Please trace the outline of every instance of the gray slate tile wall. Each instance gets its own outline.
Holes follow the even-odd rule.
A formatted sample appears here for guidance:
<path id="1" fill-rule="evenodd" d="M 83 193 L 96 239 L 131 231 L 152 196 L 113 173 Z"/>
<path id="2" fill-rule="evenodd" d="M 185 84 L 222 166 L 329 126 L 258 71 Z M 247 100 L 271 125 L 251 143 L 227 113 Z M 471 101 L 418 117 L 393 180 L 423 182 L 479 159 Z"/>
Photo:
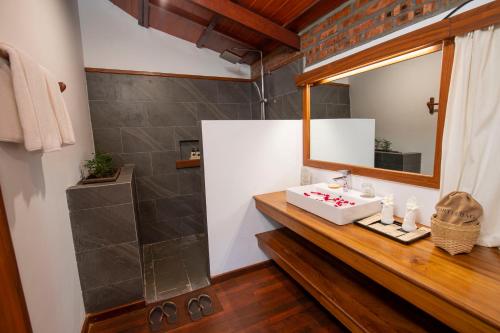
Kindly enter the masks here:
<path id="1" fill-rule="evenodd" d="M 266 119 L 274 120 L 279 119 L 302 119 L 302 90 L 295 85 L 295 77 L 303 72 L 303 60 L 299 59 L 265 75 L 265 90 L 268 101 L 266 108 Z M 311 88 L 311 119 L 351 118 L 350 117 L 349 86 L 322 85 Z M 260 106 L 258 103 L 258 95 L 254 87 L 252 87 L 252 119 L 260 119 Z M 260 88 L 260 78 L 257 82 Z"/>
<path id="2" fill-rule="evenodd" d="M 107 183 L 88 185 L 77 185 L 67 189 L 67 198 L 77 262 L 86 312 L 96 312 L 136 300 L 141 299 L 143 295 L 142 268 L 136 214 L 133 197 L 134 191 L 133 167 L 126 165 L 115 183 Z"/>
<path id="3" fill-rule="evenodd" d="M 252 101 L 251 83 L 194 79 L 99 73 L 87 73 L 87 80 L 92 123 L 96 151 L 112 153 L 117 164 L 132 163 L 136 165 L 141 244 L 149 244 L 205 232 L 204 196 L 202 182 L 202 172 L 200 168 L 176 170 L 175 161 L 181 158 L 180 140 L 199 140 L 201 146 L 200 120 L 243 120 L 252 119 L 251 99 Z"/>

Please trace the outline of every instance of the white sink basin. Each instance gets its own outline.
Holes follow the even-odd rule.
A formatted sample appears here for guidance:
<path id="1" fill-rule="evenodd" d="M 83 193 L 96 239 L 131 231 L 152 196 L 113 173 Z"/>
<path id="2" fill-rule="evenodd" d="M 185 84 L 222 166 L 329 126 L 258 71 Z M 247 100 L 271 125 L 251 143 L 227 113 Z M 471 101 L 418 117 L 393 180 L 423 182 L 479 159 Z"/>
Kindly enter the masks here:
<path id="1" fill-rule="evenodd" d="M 287 202 L 336 224 L 341 225 L 351 223 L 356 220 L 370 216 L 381 211 L 381 197 L 369 198 L 364 198 L 360 196 L 361 192 L 354 190 L 350 190 L 344 193 L 342 189 L 330 189 L 326 183 L 315 184 L 290 188 L 286 190 Z"/>

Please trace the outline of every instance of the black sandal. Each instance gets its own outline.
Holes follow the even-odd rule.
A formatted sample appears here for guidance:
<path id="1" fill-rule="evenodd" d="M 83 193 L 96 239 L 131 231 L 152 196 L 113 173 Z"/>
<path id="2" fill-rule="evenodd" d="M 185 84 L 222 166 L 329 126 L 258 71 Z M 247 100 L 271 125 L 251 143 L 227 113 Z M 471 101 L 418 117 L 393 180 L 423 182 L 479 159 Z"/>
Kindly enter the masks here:
<path id="1" fill-rule="evenodd" d="M 202 311 L 201 307 L 197 298 L 190 298 L 187 304 L 187 309 L 190 317 L 192 321 L 196 321 L 201 319 L 203 315 L 202 316 Z"/>
<path id="2" fill-rule="evenodd" d="M 167 319 L 167 323 L 172 324 L 176 323 L 177 319 L 177 308 L 176 304 L 170 301 L 167 301 L 162 304 L 162 308 L 163 312 Z"/>
<path id="3" fill-rule="evenodd" d="M 211 298 L 209 295 L 205 294 L 202 294 L 198 296 L 198 300 L 203 316 L 207 316 L 211 315 L 214 311 L 213 307 L 213 303 Z"/>
<path id="4" fill-rule="evenodd" d="M 152 332 L 156 332 L 160 330 L 161 328 L 164 313 L 161 307 L 160 306 L 156 306 L 149 311 L 148 320 L 150 329 Z"/>

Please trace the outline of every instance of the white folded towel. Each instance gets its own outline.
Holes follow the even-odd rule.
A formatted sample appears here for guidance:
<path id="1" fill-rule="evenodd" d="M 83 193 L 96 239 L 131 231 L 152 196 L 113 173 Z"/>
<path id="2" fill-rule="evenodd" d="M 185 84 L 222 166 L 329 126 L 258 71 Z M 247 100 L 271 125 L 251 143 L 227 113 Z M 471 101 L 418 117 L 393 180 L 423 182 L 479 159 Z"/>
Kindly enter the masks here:
<path id="1" fill-rule="evenodd" d="M 73 128 L 58 84 L 48 70 L 37 64 L 27 55 L 7 44 L 0 43 L 0 51 L 8 55 L 10 67 L 10 73 L 4 63 L 0 66 L 0 87 L 8 87 L 0 94 L 9 94 L 12 90 L 15 101 L 17 112 L 13 112 L 12 97 L 0 98 L 0 116 L 2 120 L 0 127 L 0 140 L 12 142 L 24 142 L 26 150 L 31 151 L 41 150 L 49 152 L 61 149 L 62 144 L 75 144 Z M 10 74 L 11 80 L 7 80 Z M 20 127 L 22 133 L 18 132 Z"/>

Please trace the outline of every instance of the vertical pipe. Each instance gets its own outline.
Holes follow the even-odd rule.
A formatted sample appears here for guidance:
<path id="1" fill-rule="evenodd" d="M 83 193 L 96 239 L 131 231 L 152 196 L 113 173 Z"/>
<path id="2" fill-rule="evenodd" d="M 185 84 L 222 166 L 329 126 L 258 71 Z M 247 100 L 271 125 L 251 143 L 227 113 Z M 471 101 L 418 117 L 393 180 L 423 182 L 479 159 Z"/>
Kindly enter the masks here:
<path id="1" fill-rule="evenodd" d="M 260 55 L 261 75 L 261 99 L 260 103 L 261 107 L 261 120 L 265 120 L 266 119 L 265 112 L 265 100 L 264 81 L 264 73 L 263 60 L 263 56 L 262 51 L 259 51 Z"/>

